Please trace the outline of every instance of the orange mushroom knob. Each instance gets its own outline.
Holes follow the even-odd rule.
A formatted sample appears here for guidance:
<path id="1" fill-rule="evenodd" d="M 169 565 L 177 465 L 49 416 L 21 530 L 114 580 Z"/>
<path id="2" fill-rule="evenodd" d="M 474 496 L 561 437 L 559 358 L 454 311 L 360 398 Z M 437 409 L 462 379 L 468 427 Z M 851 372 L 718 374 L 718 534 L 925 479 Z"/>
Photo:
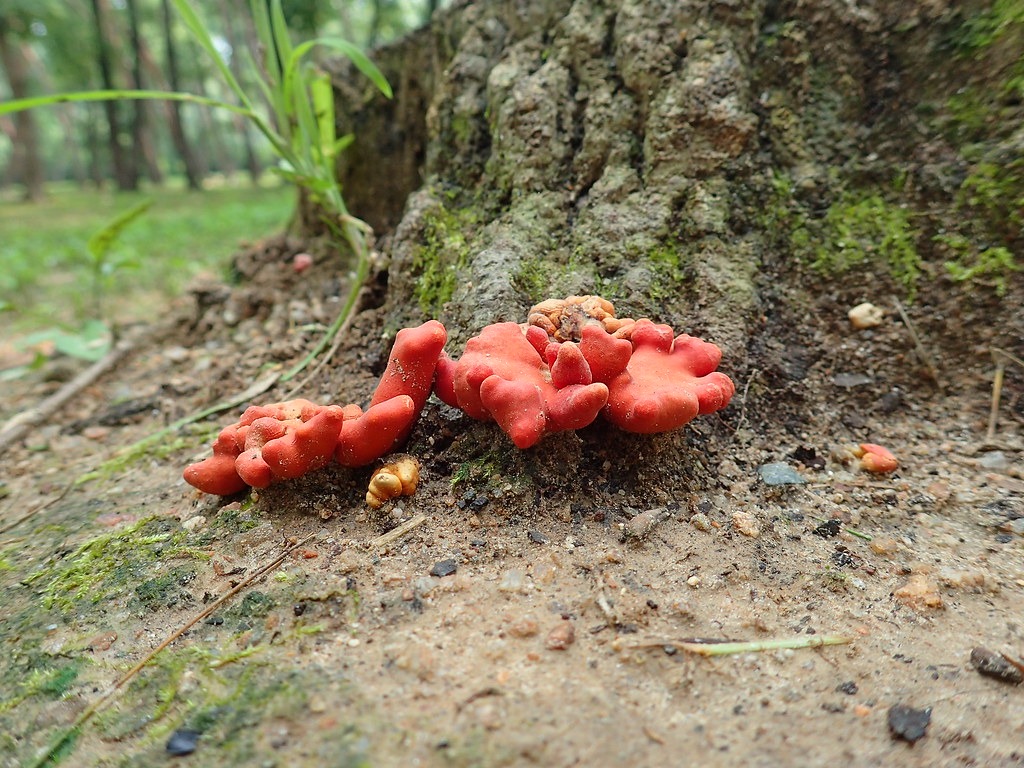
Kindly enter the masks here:
<path id="1" fill-rule="evenodd" d="M 467 343 L 463 356 L 457 362 L 443 354 L 439 362 L 435 390 L 441 400 L 480 420 L 493 419 L 519 448 L 529 448 L 550 432 L 580 428 L 591 423 L 607 401 L 608 391 L 606 384 L 594 382 L 589 366 L 576 344 L 569 342 L 559 345 L 549 366 L 533 343 L 518 324 L 509 322 L 487 326 Z"/>
<path id="2" fill-rule="evenodd" d="M 859 445 L 859 454 L 860 464 L 863 469 L 872 473 L 885 474 L 896 471 L 899 467 L 899 463 L 895 456 L 886 448 L 876 444 L 865 443 Z"/>
<path id="3" fill-rule="evenodd" d="M 190 465 L 183 471 L 183 477 L 188 484 L 206 493 L 225 496 L 240 492 L 246 488 L 247 484 L 238 474 L 235 468 L 235 461 L 241 450 L 236 441 L 237 425 L 232 425 L 222 430 L 213 444 L 213 456 Z"/>
<path id="4" fill-rule="evenodd" d="M 699 414 L 708 414 L 725 407 L 735 392 L 734 384 L 728 376 L 715 370 L 721 358 L 721 350 L 715 345 L 684 334 L 673 339 L 673 331 L 668 325 L 657 325 L 648 320 L 638 320 L 631 334 L 633 351 L 625 370 L 609 382 L 609 400 L 604 413 L 610 421 L 625 430 L 640 433 L 657 433 L 676 429 L 686 424 Z"/>
<path id="5" fill-rule="evenodd" d="M 418 327 L 400 330 L 396 336 L 387 366 L 365 413 L 360 412 L 357 406 L 348 406 L 356 411 L 342 426 L 336 451 L 336 461 L 345 466 L 362 466 L 373 462 L 407 440 L 420 413 L 431 392 L 439 357 L 447 338 L 446 330 L 440 322 L 432 319 Z"/>

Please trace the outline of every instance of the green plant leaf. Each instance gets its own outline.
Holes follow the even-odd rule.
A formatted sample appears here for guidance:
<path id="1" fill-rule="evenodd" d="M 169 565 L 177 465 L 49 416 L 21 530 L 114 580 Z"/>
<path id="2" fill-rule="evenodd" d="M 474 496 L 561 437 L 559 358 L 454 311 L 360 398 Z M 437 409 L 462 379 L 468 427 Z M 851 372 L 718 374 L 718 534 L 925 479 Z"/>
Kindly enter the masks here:
<path id="1" fill-rule="evenodd" d="M 165 100 L 187 102 L 224 109 L 254 120 L 259 119 L 259 115 L 250 109 L 212 98 L 181 92 L 150 90 L 125 90 L 115 89 L 72 92 L 47 95 L 15 100 L 0 102 L 0 115 L 22 111 L 38 107 L 74 102 L 84 102 L 118 100 Z"/>
<path id="2" fill-rule="evenodd" d="M 106 262 L 110 249 L 126 228 L 145 213 L 153 204 L 154 200 L 145 200 L 132 208 L 118 215 L 90 237 L 87 243 L 87 250 L 96 264 Z"/>
<path id="3" fill-rule="evenodd" d="M 386 78 L 376 65 L 355 45 L 341 38 L 318 38 L 312 42 L 316 45 L 332 49 L 342 54 L 352 61 L 353 65 L 365 76 L 388 98 L 393 98 L 393 91 Z"/>

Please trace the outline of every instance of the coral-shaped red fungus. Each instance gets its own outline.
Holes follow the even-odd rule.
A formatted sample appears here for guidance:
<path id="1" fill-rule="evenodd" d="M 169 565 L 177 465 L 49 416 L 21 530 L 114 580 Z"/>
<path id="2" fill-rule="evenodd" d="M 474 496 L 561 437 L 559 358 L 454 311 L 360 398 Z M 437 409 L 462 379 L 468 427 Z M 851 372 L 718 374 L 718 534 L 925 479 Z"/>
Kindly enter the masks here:
<path id="1" fill-rule="evenodd" d="M 439 356 L 447 338 L 444 325 L 433 319 L 416 328 L 404 329 L 398 332 L 385 370 L 365 413 L 356 406 L 346 406 L 347 419 L 342 427 L 336 451 L 336 457 L 339 463 L 346 466 L 361 466 L 371 463 L 389 452 L 407 439 L 431 391 Z"/>
<path id="2" fill-rule="evenodd" d="M 248 408 L 238 422 L 223 429 L 214 444 L 214 456 L 185 468 L 184 477 L 187 482 L 205 492 L 223 495 L 237 492 L 248 486 L 263 488 L 278 480 L 294 478 L 324 466 L 334 453 L 345 416 L 340 406 L 321 406 L 302 399 Z"/>
<path id="3" fill-rule="evenodd" d="M 223 429 L 214 444 L 212 456 L 185 469 L 184 478 L 190 484 L 207 493 L 226 495 L 243 490 L 247 485 L 262 489 L 275 481 L 295 478 L 326 465 L 333 455 L 344 466 L 362 466 L 377 460 L 407 438 L 419 413 L 430 394 L 438 359 L 446 339 L 446 331 L 439 321 L 430 321 L 418 327 L 399 331 L 385 371 L 365 413 L 358 405 L 319 405 L 300 399 L 270 405 L 249 407 L 237 422 Z"/>
<path id="4" fill-rule="evenodd" d="M 442 354 L 439 364 L 435 390 L 440 399 L 478 419 L 493 419 L 520 449 L 535 445 L 546 433 L 581 428 L 591 423 L 607 402 L 608 388 L 604 383 L 594 382 L 590 367 L 577 344 L 568 342 L 552 347 L 552 356 L 549 363 L 518 324 L 508 322 L 489 325 L 467 343 L 463 356 L 457 362 Z"/>
<path id="5" fill-rule="evenodd" d="M 673 331 L 668 325 L 656 325 L 648 319 L 636 321 L 630 337 L 633 349 L 626 368 L 608 382 L 609 398 L 604 413 L 609 420 L 624 430 L 640 433 L 653 433 L 667 431 L 681 427 L 699 414 L 708 414 L 725 407 L 735 392 L 734 384 L 728 376 L 715 370 L 721 360 L 721 350 L 714 344 L 683 334 L 673 339 Z"/>

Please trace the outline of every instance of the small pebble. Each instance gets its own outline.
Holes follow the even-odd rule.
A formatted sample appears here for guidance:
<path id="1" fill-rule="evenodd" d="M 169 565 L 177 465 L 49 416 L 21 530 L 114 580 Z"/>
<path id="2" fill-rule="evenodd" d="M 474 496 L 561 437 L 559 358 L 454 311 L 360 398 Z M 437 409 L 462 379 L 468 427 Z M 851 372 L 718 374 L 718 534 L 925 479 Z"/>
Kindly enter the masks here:
<path id="1" fill-rule="evenodd" d="M 862 330 L 876 327 L 882 324 L 885 315 L 884 310 L 868 302 L 864 302 L 854 307 L 848 311 L 848 318 L 852 326 L 858 330 Z"/>
<path id="2" fill-rule="evenodd" d="M 508 634 L 516 638 L 526 638 L 536 636 L 539 632 L 539 626 L 536 620 L 529 616 L 525 616 L 509 624 Z"/>
<path id="3" fill-rule="evenodd" d="M 545 544 L 549 542 L 549 537 L 540 531 L 535 529 L 530 529 L 528 532 L 528 537 L 530 541 L 539 544 Z"/>
<path id="4" fill-rule="evenodd" d="M 705 532 L 710 531 L 712 527 L 709 517 L 703 513 L 697 513 L 690 518 L 690 523 L 698 530 Z"/>
<path id="5" fill-rule="evenodd" d="M 894 738 L 902 739 L 912 744 L 924 737 L 930 724 L 931 708 L 917 709 L 903 705 L 895 705 L 889 709 L 887 718 L 890 731 Z"/>
<path id="6" fill-rule="evenodd" d="M 758 468 L 758 473 L 765 485 L 772 486 L 805 484 L 806 480 L 794 469 L 784 462 L 773 462 L 765 464 Z"/>
<path id="7" fill-rule="evenodd" d="M 563 621 L 553 629 L 546 638 L 545 645 L 548 650 L 566 650 L 575 642 L 575 632 L 573 624 L 569 621 Z"/>
<path id="8" fill-rule="evenodd" d="M 1003 452 L 997 450 L 984 453 L 979 460 L 981 467 L 991 470 L 1000 471 L 1009 467 L 1009 461 Z"/>
<path id="9" fill-rule="evenodd" d="M 936 582 L 923 574 L 912 574 L 904 585 L 895 590 L 893 594 L 896 600 L 906 606 L 918 611 L 923 611 L 927 609 L 944 609 L 944 604 Z"/>
<path id="10" fill-rule="evenodd" d="M 88 641 L 87 646 L 91 651 L 107 651 L 117 639 L 118 636 L 116 632 L 110 631 L 97 635 Z"/>
<path id="11" fill-rule="evenodd" d="M 458 565 L 455 559 L 445 559 L 434 564 L 434 565 L 429 572 L 431 576 L 440 577 L 445 577 L 456 573 Z"/>
<path id="12" fill-rule="evenodd" d="M 206 516 L 198 515 L 182 522 L 182 528 L 190 532 L 194 532 L 201 529 L 206 525 L 207 521 Z"/>
<path id="13" fill-rule="evenodd" d="M 864 374 L 859 374 L 841 373 L 835 375 L 832 380 L 834 385 L 845 388 L 850 388 L 867 385 L 873 383 L 872 377 Z"/>
<path id="14" fill-rule="evenodd" d="M 842 532 L 842 521 L 838 519 L 833 518 L 821 524 L 814 529 L 813 533 L 824 538 L 829 538 L 837 536 Z"/>
<path id="15" fill-rule="evenodd" d="M 742 510 L 736 510 L 732 516 L 732 524 L 738 531 L 744 535 L 752 538 L 756 538 L 760 535 L 761 529 L 754 515 L 748 511 Z"/>
<path id="16" fill-rule="evenodd" d="M 172 733 L 166 744 L 166 752 L 173 756 L 183 756 L 191 754 L 196 750 L 198 740 L 201 735 L 200 731 L 188 729 L 179 729 Z"/>
<path id="17" fill-rule="evenodd" d="M 970 656 L 970 661 L 972 665 L 979 673 L 1011 684 L 1018 685 L 1024 682 L 1024 671 L 1010 663 L 1000 655 L 993 652 L 984 647 L 978 646 L 973 649 Z"/>

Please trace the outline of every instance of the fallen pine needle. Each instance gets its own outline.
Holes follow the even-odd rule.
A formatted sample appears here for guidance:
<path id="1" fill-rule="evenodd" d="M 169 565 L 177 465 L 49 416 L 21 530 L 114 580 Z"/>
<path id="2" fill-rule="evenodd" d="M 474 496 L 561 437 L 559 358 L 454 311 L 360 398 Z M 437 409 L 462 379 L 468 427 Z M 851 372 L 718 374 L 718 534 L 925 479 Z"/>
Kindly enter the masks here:
<path id="1" fill-rule="evenodd" d="M 316 534 L 311 534 L 303 539 L 290 544 L 273 560 L 255 571 L 171 634 L 155 648 L 145 655 L 139 662 L 123 675 L 101 696 L 81 712 L 72 725 L 38 756 L 31 768 L 40 768 L 54 763 L 55 756 L 71 745 L 80 734 L 84 725 L 114 698 L 115 694 L 153 660 L 156 656 L 198 623 L 212 614 L 236 595 L 280 566 L 288 556 L 311 539 Z"/>
<path id="2" fill-rule="evenodd" d="M 898 298 L 892 296 L 891 298 L 901 318 L 904 325 L 912 339 L 918 356 L 927 369 L 930 376 L 936 385 L 941 389 L 945 388 L 937 367 L 932 357 L 926 349 L 920 336 L 915 326 Z"/>
<path id="3" fill-rule="evenodd" d="M 423 523 L 428 518 L 423 514 L 418 514 L 404 523 L 371 541 L 371 546 L 375 548 L 385 548 Z"/>
<path id="4" fill-rule="evenodd" d="M 632 648 L 669 647 L 704 656 L 719 656 L 770 651 L 784 649 L 803 649 L 846 644 L 852 643 L 852 638 L 838 635 L 813 635 L 778 639 L 755 641 L 734 641 L 699 639 L 676 641 L 652 642 L 631 646 Z"/>

